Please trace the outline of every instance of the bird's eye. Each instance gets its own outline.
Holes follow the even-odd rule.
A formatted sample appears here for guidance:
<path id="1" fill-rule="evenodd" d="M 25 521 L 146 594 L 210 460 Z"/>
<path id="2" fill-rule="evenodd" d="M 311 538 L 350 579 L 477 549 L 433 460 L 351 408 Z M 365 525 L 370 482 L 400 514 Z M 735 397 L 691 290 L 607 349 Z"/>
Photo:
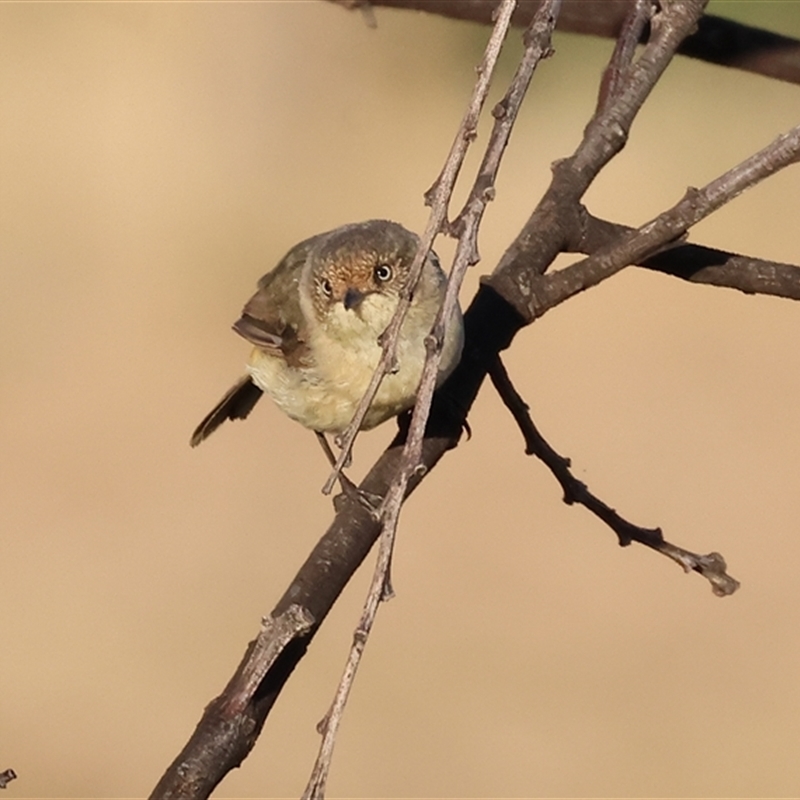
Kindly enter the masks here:
<path id="1" fill-rule="evenodd" d="M 391 280 L 393 273 L 392 267 L 387 264 L 379 264 L 374 269 L 374 277 L 377 283 L 385 283 Z"/>
<path id="2" fill-rule="evenodd" d="M 333 288 L 331 283 L 328 279 L 324 278 L 320 280 L 319 285 L 323 293 L 327 297 L 331 297 L 333 292 Z"/>

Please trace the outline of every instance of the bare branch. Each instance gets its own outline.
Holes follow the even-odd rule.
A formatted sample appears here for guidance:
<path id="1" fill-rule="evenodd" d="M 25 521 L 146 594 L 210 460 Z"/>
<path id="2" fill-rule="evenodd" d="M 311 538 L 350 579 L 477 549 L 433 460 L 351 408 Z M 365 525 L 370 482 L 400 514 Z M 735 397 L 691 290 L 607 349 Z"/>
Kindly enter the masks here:
<path id="1" fill-rule="evenodd" d="M 800 83 L 800 40 L 712 15 L 706 15 L 700 19 L 696 31 L 686 38 L 678 50 L 679 54 L 710 63 L 734 68 L 793 83 Z M 611 38 L 618 38 L 632 0 L 603 0 L 597 3 L 585 0 L 565 0 L 558 22 L 558 30 Z M 493 3 L 489 0 L 330 0 L 349 8 L 369 8 L 381 6 L 423 11 L 450 18 L 489 24 Z M 528 25 L 541 0 L 521 0 L 512 23 L 523 28 Z"/>
<path id="2" fill-rule="evenodd" d="M 628 72 L 632 64 L 636 47 L 640 41 L 649 22 L 653 11 L 652 3 L 648 0 L 634 0 L 630 13 L 626 16 L 617 39 L 612 57 L 604 72 L 601 82 L 596 113 L 600 114 L 619 96 L 622 87 L 628 76 Z"/>
<path id="3" fill-rule="evenodd" d="M 736 289 L 748 294 L 764 294 L 796 300 L 800 299 L 800 266 L 750 257 L 696 245 L 682 245 L 647 258 L 642 262 L 641 267 L 679 277 L 694 282 Z"/>
<path id="4" fill-rule="evenodd" d="M 221 712 L 221 708 L 230 708 L 229 695 L 239 693 L 240 673 L 247 670 L 255 642 L 249 646 L 237 671 L 221 695 L 208 705 L 194 733 L 152 792 L 150 800 L 194 800 L 207 797 L 230 770 L 240 764 L 251 750 L 276 699 L 339 595 L 367 555 L 381 532 L 381 524 L 356 500 L 345 495 L 330 526 L 313 549 L 269 616 L 279 618 L 294 605 L 299 606 L 315 621 L 307 635 L 290 640 L 268 670 L 247 706 L 235 717 Z M 467 414 L 487 373 L 489 359 L 497 352 L 508 347 L 514 335 L 524 324 L 524 320 L 501 298 L 487 286 L 480 290 L 465 314 L 465 350 L 458 367 L 436 394 L 423 446 L 421 459 L 427 474 L 445 453 L 457 444 Z M 402 463 L 405 431 L 401 431 L 358 487 L 368 495 L 385 496 Z M 416 471 L 409 479 L 407 496 L 411 494 L 424 476 Z"/>
<path id="5" fill-rule="evenodd" d="M 800 300 L 800 266 L 756 258 L 695 244 L 677 244 L 638 262 L 638 266 L 693 282 L 736 289 L 748 294 L 762 294 Z M 590 254 L 615 241 L 623 234 L 635 230 L 630 227 L 600 219 L 585 212 L 580 225 L 566 246 L 567 251 Z"/>
<path id="6" fill-rule="evenodd" d="M 705 6 L 704 0 L 688 0 L 671 3 L 652 18 L 652 37 L 639 57 L 627 70 L 627 80 L 619 88 L 611 101 L 603 103 L 588 124 L 583 137 L 573 155 L 554 164 L 552 181 L 518 236 L 505 252 L 490 281 L 495 289 L 512 297 L 519 292 L 523 298 L 528 296 L 530 289 L 518 281 L 516 286 L 509 285 L 508 278 L 512 274 L 522 280 L 545 272 L 559 253 L 566 248 L 569 233 L 579 221 L 580 200 L 601 169 L 623 148 L 633 121 L 661 75 L 668 65 L 682 39 L 691 31 Z"/>
<path id="7" fill-rule="evenodd" d="M 731 594 L 739 588 L 739 582 L 727 574 L 725 561 L 719 553 L 702 555 L 690 552 L 665 541 L 660 528 L 645 528 L 631 523 L 592 493 L 584 483 L 575 478 L 570 470 L 571 460 L 558 454 L 543 437 L 532 420 L 528 406 L 513 385 L 498 354 L 489 371 L 491 380 L 501 398 L 519 426 L 526 444 L 526 454 L 535 456 L 545 463 L 562 487 L 564 502 L 569 505 L 576 503 L 582 505 L 604 522 L 616 533 L 620 546 L 627 546 L 635 541 L 645 545 L 667 556 L 681 565 L 685 571 L 696 571 L 708 579 L 715 594 L 722 596 Z"/>
<path id="8" fill-rule="evenodd" d="M 685 233 L 689 228 L 748 188 L 787 166 L 796 162 L 800 156 L 800 126 L 796 126 L 761 150 L 700 189 L 689 189 L 682 200 L 670 209 L 636 230 L 623 234 L 612 244 L 601 248 L 586 259 L 556 272 L 543 276 L 517 271 L 513 274 L 499 271 L 485 281 L 512 303 L 523 316 L 531 320 L 576 294 L 601 282 L 628 265 L 637 263 Z"/>
<path id="9" fill-rule="evenodd" d="M 294 603 L 263 621 L 261 633 L 249 646 L 244 658 L 223 692 L 208 705 L 192 736 L 153 790 L 151 797 L 176 799 L 207 797 L 224 774 L 241 763 L 252 747 L 263 725 L 263 720 L 257 713 L 259 702 L 255 696 L 269 672 L 284 672 L 286 668 L 280 662 L 292 642 L 304 649 L 315 622 L 307 608 Z"/>

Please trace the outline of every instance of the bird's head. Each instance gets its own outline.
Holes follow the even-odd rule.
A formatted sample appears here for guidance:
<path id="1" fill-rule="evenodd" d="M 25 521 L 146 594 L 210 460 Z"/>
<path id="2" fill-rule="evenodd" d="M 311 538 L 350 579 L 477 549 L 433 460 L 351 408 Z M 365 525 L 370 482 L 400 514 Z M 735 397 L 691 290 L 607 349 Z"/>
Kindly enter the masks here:
<path id="1" fill-rule="evenodd" d="M 367 222 L 344 226 L 323 237 L 310 254 L 303 282 L 316 322 L 345 339 L 367 335 L 377 337 L 386 329 L 396 309 L 400 295 L 408 279 L 412 263 L 419 246 L 419 238 L 399 224 L 383 220 L 372 220 Z"/>

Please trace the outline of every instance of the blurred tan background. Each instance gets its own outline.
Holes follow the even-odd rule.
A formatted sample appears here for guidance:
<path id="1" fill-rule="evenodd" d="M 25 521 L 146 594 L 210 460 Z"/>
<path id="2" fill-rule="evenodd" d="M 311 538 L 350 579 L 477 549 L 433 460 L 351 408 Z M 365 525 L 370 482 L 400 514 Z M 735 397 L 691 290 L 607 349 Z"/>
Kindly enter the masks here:
<path id="1" fill-rule="evenodd" d="M 487 31 L 472 25 L 378 8 L 376 31 L 358 15 L 320 1 L 254 4 L 21 4 L 0 6 L 0 560 L 0 766 L 18 772 L 5 797 L 137 797 L 147 794 L 190 734 L 206 703 L 221 690 L 253 634 L 331 518 L 330 501 L 318 492 L 328 472 L 314 437 L 263 401 L 246 424 L 227 424 L 196 452 L 187 446 L 191 430 L 241 371 L 248 347 L 229 328 L 258 279 L 296 240 L 345 222 L 385 216 L 420 230 L 427 219 L 421 195 L 435 177 L 463 112 Z M 488 385 L 470 416 L 474 437 L 445 459 L 404 512 L 394 574 L 398 598 L 381 610 L 341 732 L 330 784 L 330 796 L 443 797 L 741 797 L 796 796 L 800 789 L 800 405 L 800 306 L 630 270 L 552 312 L 518 338 L 506 361 L 544 433 L 599 495 L 640 525 L 662 525 L 668 539 L 694 550 L 721 550 L 743 589 L 719 600 L 701 578 L 638 546 L 620 550 L 613 535 L 584 511 L 562 505 L 557 485 L 540 464 L 524 456 L 520 435 Z M 798 122 L 800 88 L 680 59 L 635 124 L 630 145 L 589 192 L 593 212 L 638 225 Z M 590 112 L 609 42 L 559 35 L 556 57 L 541 67 L 521 116 L 481 235 L 482 257 L 462 297 L 467 304 L 481 272 L 489 272 L 547 183 L 550 161 L 571 151 Z M 279 701 L 252 756 L 216 791 L 219 798 L 298 796 L 320 741 L 313 727 L 331 701 L 372 567 L 365 567 L 332 614 Z M 692 232 L 693 241 L 799 264 L 800 176 L 796 167 L 751 191 Z M 800 37 L 800 2 L 720 3 L 711 9 Z M 394 432 L 390 424 L 360 439 L 352 475 L 363 473 Z M 519 35 L 514 33 L 494 94 L 512 74 Z"/>

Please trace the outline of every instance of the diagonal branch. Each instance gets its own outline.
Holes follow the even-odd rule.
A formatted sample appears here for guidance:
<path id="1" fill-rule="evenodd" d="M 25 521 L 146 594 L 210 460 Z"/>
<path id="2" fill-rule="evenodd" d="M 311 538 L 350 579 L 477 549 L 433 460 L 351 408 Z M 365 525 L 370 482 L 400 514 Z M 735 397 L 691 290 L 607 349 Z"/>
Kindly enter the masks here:
<path id="1" fill-rule="evenodd" d="M 513 385 L 502 361 L 498 355 L 489 370 L 491 380 L 498 393 L 520 428 L 526 444 L 526 454 L 537 456 L 551 471 L 563 489 L 563 501 L 569 505 L 576 503 L 582 505 L 606 524 L 616 533 L 620 546 L 627 546 L 635 541 L 647 546 L 675 561 L 687 571 L 695 571 L 704 576 L 711 584 L 713 592 L 720 597 L 734 593 L 739 587 L 739 582 L 727 574 L 725 559 L 718 553 L 700 555 L 674 545 L 664 539 L 660 528 L 645 528 L 631 523 L 592 493 L 584 483 L 575 478 L 570 469 L 570 459 L 558 454 L 543 437 L 532 420 L 528 406 Z"/>
<path id="2" fill-rule="evenodd" d="M 233 678 L 218 697 L 209 703 L 190 738 L 159 781 L 150 796 L 152 800 L 196 800 L 207 797 L 231 769 L 238 767 L 251 751 L 273 705 L 333 605 L 380 535 L 382 525 L 357 501 L 345 495 L 331 524 L 312 550 L 269 616 L 278 619 L 293 606 L 301 607 L 313 622 L 307 632 L 291 639 L 270 666 L 248 704 L 238 711 L 229 696 L 241 685 L 237 675 L 258 671 L 257 658 L 256 641 L 249 644 Z M 482 287 L 465 313 L 465 347 L 461 360 L 455 371 L 435 395 L 421 457 L 426 476 L 446 452 L 457 445 L 468 412 L 480 388 L 494 354 L 508 347 L 517 331 L 526 324 L 513 308 L 488 287 Z M 365 494 L 385 496 L 402 463 L 405 433 L 401 431 L 358 486 Z M 409 479 L 407 497 L 414 491 L 424 476 L 416 471 Z"/>
<path id="3" fill-rule="evenodd" d="M 695 244 L 677 244 L 640 261 L 637 266 L 693 282 L 736 289 L 748 294 L 762 294 L 800 300 L 800 266 L 756 258 Z M 579 224 L 570 232 L 566 251 L 589 254 L 613 243 L 623 234 L 631 232 L 633 228 L 598 218 L 584 210 Z"/>

